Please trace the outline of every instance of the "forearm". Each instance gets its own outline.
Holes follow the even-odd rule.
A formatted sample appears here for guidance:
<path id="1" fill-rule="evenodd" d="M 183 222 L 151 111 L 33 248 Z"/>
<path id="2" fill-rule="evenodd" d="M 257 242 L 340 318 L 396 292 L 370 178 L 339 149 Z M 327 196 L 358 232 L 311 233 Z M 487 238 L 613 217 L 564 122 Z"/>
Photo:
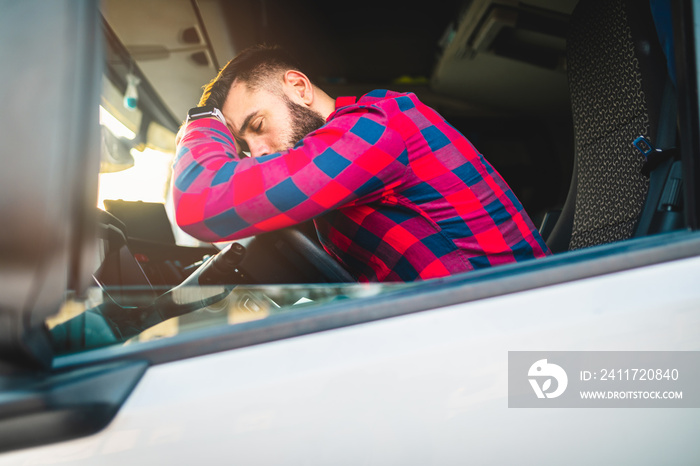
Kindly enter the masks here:
<path id="1" fill-rule="evenodd" d="M 194 120 L 189 124 L 179 145 L 174 169 L 173 192 L 177 223 L 185 231 L 199 239 L 212 242 L 233 240 L 298 224 L 345 205 L 367 195 L 376 198 L 385 189 L 393 185 L 406 169 L 398 156 L 406 151 L 402 141 L 394 132 L 385 131 L 379 141 L 370 146 L 344 125 L 329 124 L 305 138 L 300 146 L 284 152 L 255 158 L 238 159 L 232 137 L 224 125 L 214 119 Z"/>
<path id="2" fill-rule="evenodd" d="M 228 235 L 217 233 L 207 227 L 207 222 L 231 207 L 229 199 L 230 186 L 217 182 L 225 173 L 232 173 L 240 162 L 233 139 L 225 126 L 216 119 L 202 119 L 191 122 L 178 133 L 177 150 L 173 171 L 172 192 L 176 215 L 176 222 L 186 232 L 199 239 L 212 242 L 225 240 L 235 232 L 230 231 Z"/>
<path id="3" fill-rule="evenodd" d="M 311 162 L 313 156 L 304 150 L 294 150 L 257 158 L 238 158 L 230 134 L 226 128 L 215 120 L 197 120 L 189 124 L 178 146 L 173 179 L 173 195 L 178 225 L 185 231 L 196 238 L 210 242 L 234 240 L 282 228 L 303 222 L 323 213 L 344 200 L 334 195 L 325 188 L 327 182 Z"/>

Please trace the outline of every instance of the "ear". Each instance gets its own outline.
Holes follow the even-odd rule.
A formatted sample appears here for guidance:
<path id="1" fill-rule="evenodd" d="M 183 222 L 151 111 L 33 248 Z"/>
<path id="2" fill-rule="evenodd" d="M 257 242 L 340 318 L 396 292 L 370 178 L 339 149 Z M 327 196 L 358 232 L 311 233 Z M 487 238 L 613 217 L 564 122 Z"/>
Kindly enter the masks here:
<path id="1" fill-rule="evenodd" d="M 314 91 L 312 83 L 304 73 L 294 70 L 288 70 L 284 75 L 284 86 L 287 92 L 293 100 L 298 99 L 297 102 L 302 103 L 308 106 L 311 106 L 314 100 Z"/>

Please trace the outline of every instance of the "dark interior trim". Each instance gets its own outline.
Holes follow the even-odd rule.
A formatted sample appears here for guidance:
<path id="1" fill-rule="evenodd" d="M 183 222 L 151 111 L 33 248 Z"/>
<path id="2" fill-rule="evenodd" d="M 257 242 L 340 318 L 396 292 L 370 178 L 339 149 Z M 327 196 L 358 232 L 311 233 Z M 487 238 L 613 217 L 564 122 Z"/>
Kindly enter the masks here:
<path id="1" fill-rule="evenodd" d="M 696 69 L 696 45 L 694 15 L 694 1 L 671 2 L 674 25 L 674 33 L 675 55 L 678 92 L 678 103 L 681 155 L 683 163 L 683 176 L 685 211 L 688 226 L 693 229 L 700 229 L 700 205 L 698 189 L 700 181 L 700 169 L 698 165 L 698 156 L 700 152 L 700 117 L 698 113 L 699 94 L 698 85 L 698 77 Z"/>
<path id="2" fill-rule="evenodd" d="M 17 374 L 0 378 L 3 389 L 3 396 L 0 400 L 0 452 L 63 441 L 96 433 L 109 424 L 147 369 L 147 363 L 140 361 L 126 361 L 105 364 L 50 374 L 39 373 Z"/>

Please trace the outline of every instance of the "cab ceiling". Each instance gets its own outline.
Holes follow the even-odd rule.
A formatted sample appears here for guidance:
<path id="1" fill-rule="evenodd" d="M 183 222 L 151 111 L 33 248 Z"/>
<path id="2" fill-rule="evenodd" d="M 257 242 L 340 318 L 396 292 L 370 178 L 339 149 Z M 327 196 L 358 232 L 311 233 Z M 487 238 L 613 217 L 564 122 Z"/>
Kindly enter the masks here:
<path id="1" fill-rule="evenodd" d="M 301 62 L 311 78 L 332 95 L 357 95 L 377 87 L 414 91 L 425 101 L 447 115 L 469 116 L 489 112 L 534 111 L 553 112 L 568 108 L 568 102 L 563 58 L 564 40 L 556 31 L 550 35 L 532 32 L 532 24 L 564 25 L 577 0 L 447 0 L 426 5 L 397 2 L 360 1 L 339 3 L 303 0 L 291 2 L 256 0 L 102 0 L 103 17 L 134 58 L 134 63 L 148 79 L 176 118 L 182 118 L 199 99 L 202 86 L 216 75 L 217 70 L 243 48 L 259 43 L 281 44 Z M 537 63 L 538 52 L 548 56 L 546 63 Z M 535 95 L 549 96 L 544 99 L 528 98 Z"/>

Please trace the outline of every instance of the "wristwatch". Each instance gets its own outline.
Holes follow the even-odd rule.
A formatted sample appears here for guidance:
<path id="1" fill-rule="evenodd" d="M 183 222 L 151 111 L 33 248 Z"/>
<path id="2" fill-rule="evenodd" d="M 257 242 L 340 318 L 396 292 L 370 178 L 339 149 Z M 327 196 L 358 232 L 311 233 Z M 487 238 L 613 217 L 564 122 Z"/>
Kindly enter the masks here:
<path id="1" fill-rule="evenodd" d="M 220 121 L 226 126 L 226 121 L 221 111 L 217 108 L 213 106 L 203 106 L 201 107 L 197 107 L 191 108 L 188 112 L 186 123 L 189 123 L 189 121 L 196 120 L 202 118 L 212 117 L 216 118 Z"/>

